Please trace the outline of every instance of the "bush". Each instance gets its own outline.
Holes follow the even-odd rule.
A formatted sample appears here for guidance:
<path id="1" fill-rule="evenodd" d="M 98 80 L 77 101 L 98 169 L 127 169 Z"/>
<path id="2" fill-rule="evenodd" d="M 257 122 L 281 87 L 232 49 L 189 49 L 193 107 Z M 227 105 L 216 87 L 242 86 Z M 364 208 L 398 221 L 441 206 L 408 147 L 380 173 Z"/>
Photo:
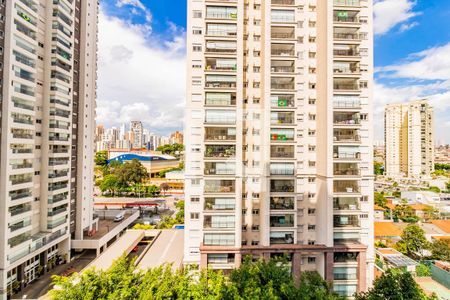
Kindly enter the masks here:
<path id="1" fill-rule="evenodd" d="M 422 264 L 417 265 L 416 268 L 416 275 L 419 277 L 427 277 L 431 276 L 431 269 L 430 267 L 426 265 L 421 263 Z"/>

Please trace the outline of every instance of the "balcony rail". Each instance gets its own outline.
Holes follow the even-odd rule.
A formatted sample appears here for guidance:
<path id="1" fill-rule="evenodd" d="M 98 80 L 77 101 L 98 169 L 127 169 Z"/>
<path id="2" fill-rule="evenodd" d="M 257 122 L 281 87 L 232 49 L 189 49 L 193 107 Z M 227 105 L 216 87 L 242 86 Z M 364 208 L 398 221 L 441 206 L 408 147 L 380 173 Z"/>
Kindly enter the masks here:
<path id="1" fill-rule="evenodd" d="M 271 38 L 274 39 L 295 39 L 295 33 L 293 32 L 287 33 L 277 32 L 273 32 L 272 30 L 271 34 Z"/>
<path id="2" fill-rule="evenodd" d="M 343 159 L 361 159 L 361 154 L 360 152 L 354 153 L 342 153 L 334 152 L 333 154 L 334 158 Z"/>
<path id="3" fill-rule="evenodd" d="M 223 53 L 236 53 L 237 51 L 237 49 L 235 48 L 214 48 L 206 47 L 206 52 Z"/>
<path id="4" fill-rule="evenodd" d="M 68 184 L 67 183 L 63 184 L 58 183 L 56 184 L 52 184 L 48 186 L 48 191 L 55 191 L 61 189 L 67 188 L 68 186 Z"/>
<path id="5" fill-rule="evenodd" d="M 334 119 L 333 122 L 334 125 L 360 125 L 361 123 L 360 119 L 354 118 L 351 118 L 347 119 Z"/>
<path id="6" fill-rule="evenodd" d="M 295 191 L 295 187 L 292 185 L 283 185 L 279 186 L 271 186 L 270 192 L 274 192 L 287 193 L 285 192 L 293 193 Z"/>
<path id="7" fill-rule="evenodd" d="M 204 174 L 207 175 L 233 175 L 235 174 L 235 170 L 234 168 L 226 169 L 209 168 L 205 168 L 204 170 Z"/>
<path id="8" fill-rule="evenodd" d="M 333 218 L 333 226 L 336 227 L 359 227 L 359 223 L 358 216 L 354 215 L 343 216 L 339 215 L 335 215 Z"/>
<path id="9" fill-rule="evenodd" d="M 294 225 L 294 218 L 286 218 L 288 219 L 270 217 L 270 226 L 273 227 L 293 227 Z"/>
<path id="10" fill-rule="evenodd" d="M 335 39 L 346 40 L 360 40 L 362 36 L 360 34 L 356 33 L 334 33 L 333 36 Z"/>
<path id="11" fill-rule="evenodd" d="M 334 90 L 341 90 L 358 91 L 359 89 L 359 88 L 358 84 L 354 83 L 336 83 L 335 81 L 334 86 Z"/>
<path id="12" fill-rule="evenodd" d="M 36 12 L 37 12 L 37 5 L 34 1 L 30 0 L 18 0 L 21 2 L 33 11 Z"/>
<path id="13" fill-rule="evenodd" d="M 236 88 L 236 83 L 234 82 L 206 82 L 205 87 L 208 88 Z"/>
<path id="14" fill-rule="evenodd" d="M 30 116 L 30 118 L 18 117 L 13 117 L 13 122 L 22 124 L 33 125 L 33 120 Z"/>
<path id="15" fill-rule="evenodd" d="M 69 107 L 70 103 L 70 101 L 64 101 L 59 99 L 51 98 L 50 99 L 50 103 L 63 105 L 64 106 Z M 63 114 L 61 115 L 65 117 L 69 115 L 67 113 L 63 113 Z"/>
<path id="16" fill-rule="evenodd" d="M 24 25 L 18 22 L 14 21 L 14 22 L 16 26 L 17 31 L 21 32 L 22 33 L 28 37 L 34 40 L 36 39 L 36 32 L 32 31 L 34 30 L 29 29 Z"/>
<path id="17" fill-rule="evenodd" d="M 334 101 L 333 103 L 333 107 L 336 108 L 359 108 L 361 107 L 361 103 L 359 99 L 357 100 L 345 100 Z"/>
<path id="18" fill-rule="evenodd" d="M 334 273 L 333 278 L 334 276 L 334 280 L 355 280 L 357 279 L 357 275 L 355 274 L 336 273 Z"/>
<path id="19" fill-rule="evenodd" d="M 335 194 L 336 193 L 348 193 L 350 194 L 355 193 L 359 193 L 360 189 L 359 186 L 353 185 L 339 185 L 337 186 L 335 185 L 333 190 Z"/>
<path id="20" fill-rule="evenodd" d="M 235 209 L 235 205 L 233 204 L 217 204 L 207 203 L 206 201 L 205 206 L 205 210 L 233 210 Z"/>
<path id="21" fill-rule="evenodd" d="M 23 192 L 21 193 L 10 193 L 9 195 L 12 201 L 13 200 L 17 200 L 32 196 L 32 193 L 30 192 Z"/>
<path id="22" fill-rule="evenodd" d="M 69 160 L 68 159 L 66 160 L 49 160 L 49 166 L 53 166 L 64 165 L 68 164 Z"/>
<path id="23" fill-rule="evenodd" d="M 271 102 L 271 107 L 273 107 L 280 108 L 278 107 L 287 108 L 293 108 L 295 105 L 295 101 L 292 99 L 272 99 Z"/>
<path id="24" fill-rule="evenodd" d="M 67 218 L 61 218 L 63 219 L 55 220 L 57 221 L 47 223 L 47 229 L 52 229 L 57 227 L 67 222 Z"/>
<path id="25" fill-rule="evenodd" d="M 53 204 L 61 201 L 68 200 L 68 195 L 67 193 L 63 193 L 63 194 L 54 195 L 48 198 L 48 204 Z"/>
<path id="26" fill-rule="evenodd" d="M 286 90 L 293 90 L 295 89 L 295 85 L 293 83 L 291 84 L 280 84 L 272 83 L 271 85 L 271 89 Z"/>
<path id="27" fill-rule="evenodd" d="M 62 208 L 54 210 L 48 212 L 48 216 L 50 217 L 55 216 L 64 212 L 68 212 L 68 207 L 63 207 L 65 208 Z"/>
<path id="28" fill-rule="evenodd" d="M 271 55 L 276 56 L 295 56 L 295 50 L 279 49 L 271 49 Z"/>
<path id="29" fill-rule="evenodd" d="M 270 171 L 270 175 L 294 175 L 294 168 L 271 168 Z"/>
<path id="30" fill-rule="evenodd" d="M 13 101 L 14 107 L 15 107 L 28 110 L 33 111 L 34 111 L 34 106 L 25 104 L 18 102 L 13 99 Z"/>
<path id="31" fill-rule="evenodd" d="M 235 31 L 215 30 L 210 29 L 208 30 L 206 35 L 210 36 L 227 37 L 235 37 L 237 36 L 237 32 Z"/>
<path id="32" fill-rule="evenodd" d="M 23 94 L 30 96 L 34 96 L 35 95 L 34 91 L 30 88 L 29 87 L 15 86 L 14 89 L 15 92 Z"/>
<path id="33" fill-rule="evenodd" d="M 23 207 L 16 209 L 14 209 L 10 210 L 10 212 L 11 216 L 15 216 L 23 213 L 31 211 L 31 205 Z"/>
<path id="34" fill-rule="evenodd" d="M 26 227 L 30 225 L 31 225 L 31 221 L 29 220 L 25 220 L 27 221 L 18 222 L 20 223 L 13 224 L 9 226 L 11 232 L 13 232 Z"/>
<path id="35" fill-rule="evenodd" d="M 236 71 L 237 67 L 236 65 L 224 65 L 208 64 L 210 65 L 206 65 L 206 71 Z"/>
<path id="36" fill-rule="evenodd" d="M 33 164 L 31 163 L 24 163 L 22 164 L 12 164 L 11 166 L 13 170 L 21 169 L 32 168 L 33 166 Z"/>
<path id="37" fill-rule="evenodd" d="M 206 17 L 206 18 L 213 19 L 221 19 L 236 20 L 237 18 L 237 13 L 223 12 L 207 12 Z"/>
<path id="38" fill-rule="evenodd" d="M 234 189 L 234 185 L 224 185 L 222 186 L 205 186 L 205 193 L 230 193 L 235 191 Z"/>
<path id="39" fill-rule="evenodd" d="M 31 177 L 27 177 L 23 178 L 10 178 L 11 184 L 14 185 L 28 183 L 33 181 L 33 178 Z"/>
<path id="40" fill-rule="evenodd" d="M 66 170 L 65 172 L 61 172 L 51 173 L 48 175 L 49 180 L 50 179 L 64 177 L 68 175 L 69 174 Z"/>
<path id="41" fill-rule="evenodd" d="M 34 60 L 29 58 L 14 50 L 13 49 L 13 53 L 15 57 L 15 60 L 18 62 L 33 68 L 35 68 L 35 62 Z"/>
<path id="42" fill-rule="evenodd" d="M 336 74 L 344 74 L 342 75 L 349 74 L 357 74 L 361 73 L 359 68 L 355 68 L 351 67 L 347 68 L 335 67 L 333 69 L 333 73 Z"/>
<path id="43" fill-rule="evenodd" d="M 210 134 L 206 134 L 205 136 L 205 140 L 214 141 L 232 141 L 236 139 L 236 136 L 234 135 L 226 135 L 228 134 L 220 135 Z"/>
<path id="44" fill-rule="evenodd" d="M 292 244 L 294 243 L 294 239 L 292 234 L 284 237 L 270 237 L 270 244 Z"/>
<path id="45" fill-rule="evenodd" d="M 343 50 L 334 49 L 333 51 L 333 55 L 336 56 L 348 56 L 350 57 L 355 56 L 359 56 L 359 51 L 355 49 Z"/>
<path id="46" fill-rule="evenodd" d="M 360 0 L 334 0 L 334 2 L 333 2 L 335 6 L 360 6 Z"/>
<path id="47" fill-rule="evenodd" d="M 355 211 L 360 209 L 360 207 L 358 203 L 357 202 L 353 203 L 340 203 L 335 201 L 333 204 L 333 209 L 336 210 L 351 210 Z"/>
<path id="48" fill-rule="evenodd" d="M 359 23 L 359 18 L 355 16 L 353 17 L 349 16 L 345 17 L 341 16 L 334 16 L 333 20 L 335 21 L 333 22 L 344 23 Z"/>
<path id="49" fill-rule="evenodd" d="M 361 173 L 359 169 L 344 169 L 340 170 L 334 170 L 333 174 L 337 176 L 357 176 L 361 175 Z"/>
<path id="50" fill-rule="evenodd" d="M 235 222 L 215 222 L 205 221 L 204 224 L 204 228 L 234 228 L 235 226 Z"/>
<path id="51" fill-rule="evenodd" d="M 273 5 L 295 5 L 295 0 L 272 0 L 271 3 Z"/>
<path id="52" fill-rule="evenodd" d="M 293 151 L 291 152 L 271 152 L 271 158 L 294 158 L 294 153 Z"/>
<path id="53" fill-rule="evenodd" d="M 334 141 L 337 142 L 360 142 L 361 140 L 360 136 L 355 134 L 356 135 L 335 135 L 334 137 Z"/>
<path id="54" fill-rule="evenodd" d="M 272 66 L 271 68 L 271 72 L 276 73 L 291 73 L 295 72 L 295 70 L 294 66 Z"/>

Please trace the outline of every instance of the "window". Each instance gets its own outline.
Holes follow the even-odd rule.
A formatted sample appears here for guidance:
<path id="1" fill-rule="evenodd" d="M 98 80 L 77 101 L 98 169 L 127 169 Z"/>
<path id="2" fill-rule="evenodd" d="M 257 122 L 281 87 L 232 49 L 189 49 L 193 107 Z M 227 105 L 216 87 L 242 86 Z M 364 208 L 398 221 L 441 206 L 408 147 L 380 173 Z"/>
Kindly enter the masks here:
<path id="1" fill-rule="evenodd" d="M 308 230 L 311 231 L 315 231 L 315 228 L 316 226 L 312 224 L 308 224 Z"/>
<path id="2" fill-rule="evenodd" d="M 253 215 L 259 215 L 259 209 L 253 209 L 252 212 Z"/>
<path id="3" fill-rule="evenodd" d="M 316 257 L 308 257 L 307 260 L 309 264 L 312 264 L 316 262 Z M 310 240 L 308 243 L 309 245 Z"/>
<path id="4" fill-rule="evenodd" d="M 193 220 L 198 220 L 199 218 L 199 213 L 197 212 L 192 212 L 194 213 L 190 213 L 190 219 Z"/>
<path id="5" fill-rule="evenodd" d="M 193 52 L 201 52 L 202 50 L 202 46 L 197 44 L 194 44 L 193 47 Z"/>
<path id="6" fill-rule="evenodd" d="M 198 196 L 192 196 L 190 199 L 191 202 L 199 202 L 200 201 L 200 197 Z"/>
<path id="7" fill-rule="evenodd" d="M 196 11 L 193 11 L 193 18 L 201 18 L 202 16 L 202 12 L 198 10 L 194 10 Z"/>
<path id="8" fill-rule="evenodd" d="M 200 185 L 200 179 L 191 179 L 191 185 L 196 186 Z"/>
<path id="9" fill-rule="evenodd" d="M 315 209 L 313 208 L 308 208 L 308 215 L 314 215 L 315 213 Z"/>

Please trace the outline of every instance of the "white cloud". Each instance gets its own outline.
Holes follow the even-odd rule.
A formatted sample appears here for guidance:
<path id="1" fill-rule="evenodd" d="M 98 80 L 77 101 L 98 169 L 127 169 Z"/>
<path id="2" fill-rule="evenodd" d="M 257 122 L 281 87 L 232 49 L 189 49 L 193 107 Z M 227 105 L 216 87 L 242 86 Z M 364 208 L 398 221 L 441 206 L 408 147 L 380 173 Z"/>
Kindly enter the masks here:
<path id="1" fill-rule="evenodd" d="M 409 30 L 415 27 L 420 24 L 417 22 L 414 22 L 410 23 L 406 23 L 401 25 L 399 31 L 400 32 L 404 32 Z"/>
<path id="2" fill-rule="evenodd" d="M 382 35 L 388 32 L 393 28 L 399 24 L 401 24 L 418 15 L 418 13 L 414 12 L 413 9 L 416 3 L 416 0 L 379 0 L 374 3 L 373 7 L 374 15 L 374 33 L 378 35 Z M 402 29 L 411 29 L 409 28 L 405 27 Z M 412 25 L 414 26 L 418 24 Z"/>
<path id="3" fill-rule="evenodd" d="M 109 126 L 118 125 L 123 122 L 128 122 L 135 119 L 143 121 L 148 128 L 167 131 L 176 128 L 182 128 L 183 122 L 185 95 L 185 59 L 184 54 L 185 34 L 180 28 L 171 32 L 172 39 L 167 42 L 158 41 L 156 37 L 148 36 L 142 34 L 141 28 L 121 19 L 106 15 L 102 10 L 99 15 L 99 45 L 97 122 Z M 137 3 L 140 1 L 120 0 L 124 3 Z"/>
<path id="4" fill-rule="evenodd" d="M 410 55 L 404 63 L 379 68 L 379 71 L 384 75 L 395 77 L 420 79 L 431 80 L 450 80 L 450 41 L 448 44 L 439 47 L 435 47 Z"/>
<path id="5" fill-rule="evenodd" d="M 118 8 L 122 8 L 124 6 L 130 6 L 132 7 L 131 12 L 133 14 L 138 14 L 137 8 L 138 9 L 139 9 L 144 13 L 146 21 L 150 23 L 152 20 L 152 15 L 151 13 L 145 5 L 139 0 L 117 0 L 116 5 Z"/>

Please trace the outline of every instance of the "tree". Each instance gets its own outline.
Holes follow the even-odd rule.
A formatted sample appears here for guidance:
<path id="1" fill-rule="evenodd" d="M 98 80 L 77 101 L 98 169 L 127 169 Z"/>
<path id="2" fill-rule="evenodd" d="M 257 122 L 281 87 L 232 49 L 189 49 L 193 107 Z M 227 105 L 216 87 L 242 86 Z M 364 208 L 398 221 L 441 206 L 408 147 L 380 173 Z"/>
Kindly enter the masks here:
<path id="1" fill-rule="evenodd" d="M 431 259 L 438 260 L 446 261 L 450 261 L 450 239 L 443 239 L 441 240 L 435 240 L 432 244 L 431 242 L 430 249 L 432 254 Z"/>
<path id="2" fill-rule="evenodd" d="M 155 150 L 160 151 L 164 154 L 179 156 L 179 155 L 184 149 L 184 145 L 174 143 L 176 144 L 172 144 L 162 145 L 160 146 Z"/>
<path id="3" fill-rule="evenodd" d="M 441 192 L 440 188 L 435 186 L 431 186 L 430 188 L 429 186 L 429 191 L 431 191 L 435 193 L 439 193 Z"/>
<path id="4" fill-rule="evenodd" d="M 379 193 L 380 192 L 374 192 L 374 203 L 382 207 L 386 207 L 387 201 L 387 199 L 385 197 L 383 192 Z"/>
<path id="5" fill-rule="evenodd" d="M 430 267 L 426 265 L 421 263 L 422 264 L 417 265 L 416 268 L 416 275 L 419 277 L 427 277 L 431 276 L 431 271 Z"/>
<path id="6" fill-rule="evenodd" d="M 103 166 L 107 165 L 108 155 L 108 151 L 104 150 L 106 151 L 99 151 L 95 153 L 94 161 L 97 166 Z"/>
<path id="7" fill-rule="evenodd" d="M 416 257 L 417 255 L 422 258 L 422 251 L 428 248 L 428 242 L 425 236 L 425 231 L 417 225 L 413 224 L 409 224 L 403 231 L 401 237 L 404 244 L 405 254 L 411 257 Z"/>
<path id="8" fill-rule="evenodd" d="M 117 192 L 120 187 L 119 184 L 119 180 L 116 175 L 112 174 L 107 174 L 101 181 L 99 187 L 102 192 L 103 193 L 107 191 L 114 197 L 115 193 Z"/>
<path id="9" fill-rule="evenodd" d="M 384 171 L 384 167 L 382 163 L 378 162 L 374 162 L 374 174 L 377 175 L 383 175 Z"/>
<path id="10" fill-rule="evenodd" d="M 374 281 L 373 287 L 367 292 L 360 293 L 355 296 L 355 300 L 428 300 L 437 299 L 436 296 L 428 297 L 416 282 L 410 272 L 404 272 L 398 269 L 392 268 L 389 269 Z"/>
<path id="11" fill-rule="evenodd" d="M 160 193 L 160 188 L 158 186 L 154 185 L 151 185 L 147 187 L 147 192 L 151 197 L 155 197 L 159 195 Z"/>
<path id="12" fill-rule="evenodd" d="M 165 194 L 169 189 L 169 184 L 167 183 L 162 183 L 161 185 L 160 183 L 160 188 L 163 192 L 164 196 Z"/>

